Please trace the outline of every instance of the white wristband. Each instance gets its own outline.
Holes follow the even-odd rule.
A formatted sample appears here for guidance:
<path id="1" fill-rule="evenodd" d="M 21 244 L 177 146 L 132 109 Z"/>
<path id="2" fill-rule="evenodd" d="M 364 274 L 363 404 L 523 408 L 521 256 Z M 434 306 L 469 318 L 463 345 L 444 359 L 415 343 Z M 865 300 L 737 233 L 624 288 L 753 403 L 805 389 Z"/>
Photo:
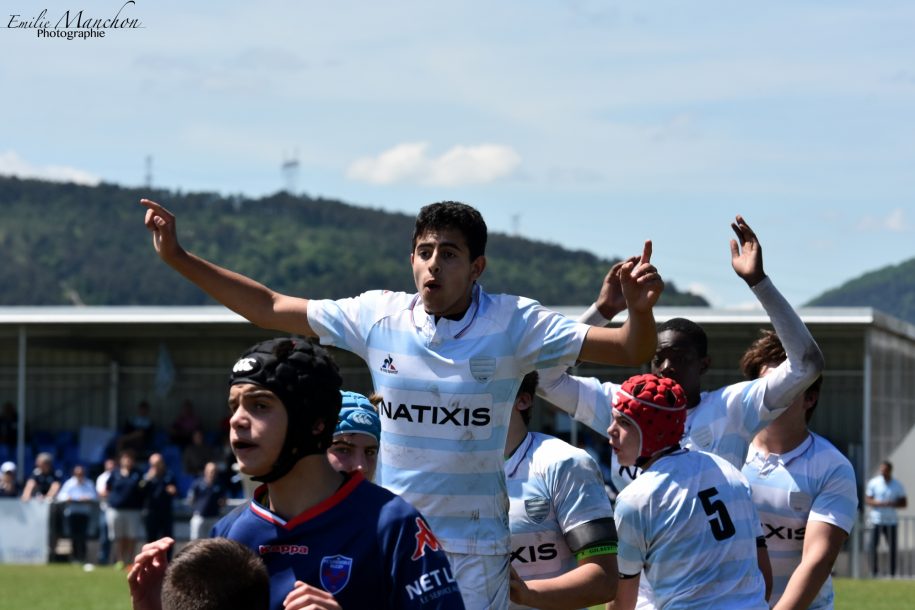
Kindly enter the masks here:
<path id="1" fill-rule="evenodd" d="M 592 326 L 598 326 L 602 327 L 607 325 L 611 322 L 603 316 L 597 308 L 596 303 L 592 303 L 586 311 L 578 317 L 578 322 Z"/>

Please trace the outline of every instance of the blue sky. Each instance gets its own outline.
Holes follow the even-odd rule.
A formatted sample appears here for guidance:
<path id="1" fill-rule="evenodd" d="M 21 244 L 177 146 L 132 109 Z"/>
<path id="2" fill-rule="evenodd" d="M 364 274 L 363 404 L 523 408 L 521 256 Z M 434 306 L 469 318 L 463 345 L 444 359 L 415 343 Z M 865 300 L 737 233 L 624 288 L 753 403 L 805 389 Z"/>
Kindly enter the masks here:
<path id="1" fill-rule="evenodd" d="M 8 27 L 13 15 L 25 22 L 45 10 L 54 23 L 67 10 L 104 18 L 116 14 L 124 0 L 6 0 L 0 13 L 0 117 L 0 173 L 86 182 L 143 183 L 145 156 L 152 155 L 155 186 L 259 195 L 282 189 L 281 162 L 292 155 L 300 161 L 297 190 L 412 214 L 425 202 L 460 199 L 480 208 L 493 231 L 513 232 L 610 257 L 638 252 L 645 238 L 655 240 L 655 261 L 665 278 L 703 293 L 717 306 L 744 307 L 753 297 L 730 269 L 728 245 L 732 215 L 742 213 L 761 236 L 768 273 L 795 305 L 858 274 L 915 257 L 915 6 L 908 2 L 671 2 L 527 1 L 439 3 L 424 2 L 202 1 L 135 0 L 120 12 L 141 21 L 143 28 L 107 31 L 103 39 L 74 40 L 39 38 L 35 29 Z"/>

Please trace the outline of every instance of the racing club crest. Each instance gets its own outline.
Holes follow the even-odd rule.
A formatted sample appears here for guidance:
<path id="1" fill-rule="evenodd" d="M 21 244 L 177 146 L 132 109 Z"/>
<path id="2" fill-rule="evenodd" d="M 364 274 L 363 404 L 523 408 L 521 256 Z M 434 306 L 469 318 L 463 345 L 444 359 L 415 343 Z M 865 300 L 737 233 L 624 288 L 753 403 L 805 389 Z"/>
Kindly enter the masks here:
<path id="1" fill-rule="evenodd" d="M 469 364 L 471 374 L 475 380 L 481 383 L 488 383 L 492 378 L 496 371 L 496 359 L 492 357 L 479 356 L 470 358 Z"/>
<path id="2" fill-rule="evenodd" d="M 529 518 L 535 523 L 542 523 L 550 511 L 550 503 L 548 499 L 543 497 L 532 497 L 524 500 L 525 510 Z"/>
<path id="3" fill-rule="evenodd" d="M 353 562 L 352 558 L 340 555 L 326 556 L 322 558 L 320 566 L 320 583 L 325 590 L 331 594 L 335 594 L 344 589 L 350 578 Z"/>

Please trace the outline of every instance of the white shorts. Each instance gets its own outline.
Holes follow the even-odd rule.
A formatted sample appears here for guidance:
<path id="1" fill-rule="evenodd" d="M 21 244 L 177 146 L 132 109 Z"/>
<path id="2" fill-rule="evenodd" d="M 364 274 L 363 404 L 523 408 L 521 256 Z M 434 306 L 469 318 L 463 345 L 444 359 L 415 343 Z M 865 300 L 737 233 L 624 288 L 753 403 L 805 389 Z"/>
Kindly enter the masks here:
<path id="1" fill-rule="evenodd" d="M 196 540 L 202 538 L 206 538 L 210 536 L 210 532 L 212 528 L 218 521 L 220 517 L 204 517 L 198 514 L 194 514 L 190 521 L 190 540 Z"/>
<path id="2" fill-rule="evenodd" d="M 509 555 L 474 555 L 446 552 L 459 587 L 465 606 L 468 610 L 484 609 L 499 610 L 507 610 L 509 602 Z"/>
<path id="3" fill-rule="evenodd" d="M 109 506 L 106 510 L 106 521 L 108 529 L 108 536 L 109 540 L 114 541 L 120 539 L 129 539 L 138 540 L 145 539 L 145 529 L 142 522 L 142 511 L 139 509 L 118 509 Z"/>

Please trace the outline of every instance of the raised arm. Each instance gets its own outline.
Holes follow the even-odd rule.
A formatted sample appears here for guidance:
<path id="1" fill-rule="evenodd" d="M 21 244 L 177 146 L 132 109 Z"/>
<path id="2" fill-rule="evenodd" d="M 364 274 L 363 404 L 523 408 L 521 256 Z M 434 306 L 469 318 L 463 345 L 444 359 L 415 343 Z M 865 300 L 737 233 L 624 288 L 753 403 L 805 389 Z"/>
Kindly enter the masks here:
<path id="1" fill-rule="evenodd" d="M 773 373 L 765 377 L 766 388 L 764 405 L 767 410 L 780 410 L 785 408 L 821 374 L 824 364 L 823 355 L 808 329 L 794 309 L 778 291 L 764 272 L 761 246 L 757 237 L 742 216 L 737 216 L 732 228 L 739 239 L 730 241 L 732 264 L 735 271 L 749 286 L 767 313 L 787 355 L 787 359 Z"/>
<path id="2" fill-rule="evenodd" d="M 307 321 L 307 308 L 308 300 L 281 294 L 247 277 L 211 263 L 184 250 L 178 242 L 175 216 L 156 202 L 141 198 L 140 203 L 146 208 L 145 225 L 152 234 L 154 248 L 161 259 L 216 300 L 259 327 L 307 336 L 316 336 Z"/>
<path id="3" fill-rule="evenodd" d="M 607 328 L 591 327 L 583 343 L 579 358 L 584 361 L 635 367 L 649 361 L 654 353 L 657 340 L 653 308 L 661 294 L 664 285 L 656 269 L 650 262 L 652 244 L 647 240 L 642 254 L 637 263 L 632 259 L 625 261 L 620 268 L 620 283 L 629 313 L 627 321 L 619 328 Z"/>

